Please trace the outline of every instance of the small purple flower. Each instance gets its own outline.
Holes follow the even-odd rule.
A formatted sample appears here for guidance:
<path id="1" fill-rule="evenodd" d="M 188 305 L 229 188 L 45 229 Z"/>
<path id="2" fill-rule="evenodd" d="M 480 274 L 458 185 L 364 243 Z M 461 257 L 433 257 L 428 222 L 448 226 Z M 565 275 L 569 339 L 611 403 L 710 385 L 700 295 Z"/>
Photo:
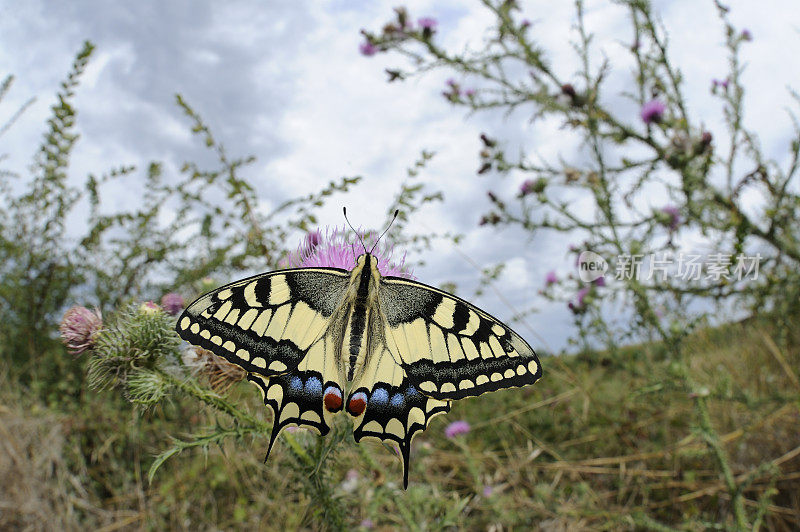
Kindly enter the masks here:
<path id="1" fill-rule="evenodd" d="M 752 41 L 752 34 L 749 29 L 745 29 L 741 32 L 741 36 L 742 40 L 747 41 Z"/>
<path id="2" fill-rule="evenodd" d="M 445 428 L 445 436 L 450 439 L 452 439 L 459 435 L 466 434 L 470 431 L 470 426 L 468 422 L 463 420 L 459 420 L 451 423 Z"/>
<path id="3" fill-rule="evenodd" d="M 64 314 L 59 328 L 62 341 L 72 355 L 77 355 L 91 348 L 94 344 L 94 335 L 101 329 L 103 324 L 101 314 L 98 309 L 91 310 L 82 306 L 73 306 Z"/>
<path id="4" fill-rule="evenodd" d="M 161 303 L 162 308 L 168 313 L 172 315 L 177 315 L 183 309 L 185 302 L 184 298 L 179 294 L 174 292 L 170 292 L 162 296 Z"/>
<path id="5" fill-rule="evenodd" d="M 357 257 L 363 254 L 363 248 L 355 235 L 352 242 L 347 241 L 351 231 L 345 227 L 339 228 L 326 228 L 324 236 L 320 229 L 306 236 L 297 251 L 290 254 L 281 261 L 281 265 L 287 267 L 332 267 L 351 270 L 355 267 Z M 381 241 L 371 253 L 378 259 L 378 271 L 385 276 L 394 276 L 415 279 L 405 264 L 405 253 L 398 262 L 393 258 L 394 247 Z M 367 250 L 371 248 L 377 235 L 360 232 Z M 309 246 L 309 241 L 316 241 L 316 246 Z"/>
<path id="6" fill-rule="evenodd" d="M 437 28 L 438 22 L 435 18 L 429 17 L 423 17 L 418 19 L 417 24 L 424 30 L 433 30 Z"/>
<path id="7" fill-rule="evenodd" d="M 492 496 L 495 490 L 493 486 L 486 485 L 483 489 L 483 497 L 487 498 Z"/>
<path id="8" fill-rule="evenodd" d="M 529 179 L 524 181 L 520 186 L 519 192 L 519 196 L 522 197 L 526 196 L 532 193 L 540 193 L 544 191 L 548 181 L 544 178 L 538 178 L 534 180 Z"/>
<path id="9" fill-rule="evenodd" d="M 470 88 L 470 89 L 465 90 L 465 96 L 469 97 L 467 98 L 472 98 L 474 97 L 476 93 L 475 89 Z"/>
<path id="10" fill-rule="evenodd" d="M 526 19 L 523 19 L 521 22 L 521 27 L 524 29 L 530 27 L 531 23 L 530 20 Z"/>
<path id="11" fill-rule="evenodd" d="M 545 281 L 546 286 L 550 286 L 557 283 L 558 279 L 555 271 L 551 270 L 546 274 Z"/>
<path id="12" fill-rule="evenodd" d="M 660 122 L 666 110 L 665 104 L 659 100 L 655 99 L 648 102 L 643 105 L 640 114 L 641 119 L 647 124 Z"/>
<path id="13" fill-rule="evenodd" d="M 365 41 L 359 44 L 359 50 L 361 54 L 368 57 L 376 54 L 378 50 L 376 46 L 369 41 Z"/>
<path id="14" fill-rule="evenodd" d="M 601 276 L 594 280 L 593 283 L 596 286 L 601 287 L 605 287 L 606 285 L 605 277 Z"/>
<path id="15" fill-rule="evenodd" d="M 360 527 L 370 530 L 374 528 L 374 524 L 372 520 L 368 518 L 365 519 L 360 522 Z"/>
<path id="16" fill-rule="evenodd" d="M 722 80 L 716 79 L 712 79 L 712 89 L 723 88 L 721 89 L 727 90 L 729 85 L 729 78 L 726 78 Z"/>
<path id="17" fill-rule="evenodd" d="M 663 218 L 663 223 L 671 230 L 669 231 L 674 231 L 680 225 L 681 219 L 680 212 L 677 206 L 669 205 L 661 208 L 660 212 L 664 215 Z"/>

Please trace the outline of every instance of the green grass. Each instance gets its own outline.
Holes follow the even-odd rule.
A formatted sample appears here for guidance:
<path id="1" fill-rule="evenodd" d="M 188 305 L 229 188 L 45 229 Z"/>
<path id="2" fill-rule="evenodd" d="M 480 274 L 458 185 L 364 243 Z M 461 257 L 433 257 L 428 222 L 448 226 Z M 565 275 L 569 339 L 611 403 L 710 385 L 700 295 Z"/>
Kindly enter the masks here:
<path id="1" fill-rule="evenodd" d="M 698 428 L 694 394 L 707 395 L 712 422 L 737 478 L 753 477 L 744 491 L 746 508 L 752 510 L 767 489 L 776 488 L 766 507 L 764 526 L 774 531 L 800 528 L 800 419 L 799 342 L 777 345 L 766 322 L 752 321 L 698 332 L 688 339 L 686 349 L 694 390 L 679 384 L 680 365 L 664 359 L 659 345 L 629 346 L 617 352 L 544 359 L 544 378 L 533 387 L 499 392 L 455 403 L 449 415 L 435 419 L 429 429 L 414 441 L 409 491 L 401 489 L 401 466 L 391 450 L 371 443 L 354 444 L 344 417 L 335 431 L 344 441 L 321 462 L 354 530 L 367 518 L 379 529 L 574 530 L 658 529 L 661 525 L 692 530 L 734 526 L 729 494 L 717 465 Z M 231 421 L 191 403 L 172 400 L 144 413 L 134 409 L 114 392 L 84 392 L 45 404 L 22 389 L 7 370 L 0 386 L 0 528 L 69 529 L 320 529 L 329 524 L 303 490 L 286 444 L 279 440 L 267 465 L 262 464 L 267 438 L 251 437 L 202 450 L 190 449 L 170 458 L 149 484 L 146 474 L 156 454 L 169 447 L 171 437 L 182 438 Z M 268 418 L 255 387 L 240 383 L 229 392 L 235 401 L 245 401 L 253 415 Z M 469 434 L 450 440 L 443 435 L 447 423 L 464 418 L 473 426 Z M 318 436 L 300 431 L 295 436 L 312 454 L 320 449 Z"/>

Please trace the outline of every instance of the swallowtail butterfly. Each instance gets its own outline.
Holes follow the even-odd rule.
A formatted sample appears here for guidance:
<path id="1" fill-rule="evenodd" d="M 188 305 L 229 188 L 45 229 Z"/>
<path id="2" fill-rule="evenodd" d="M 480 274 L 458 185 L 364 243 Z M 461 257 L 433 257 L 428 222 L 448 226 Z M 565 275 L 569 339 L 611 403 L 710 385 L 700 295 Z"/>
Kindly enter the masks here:
<path id="1" fill-rule="evenodd" d="M 365 250 L 352 270 L 323 267 L 287 269 L 261 274 L 223 286 L 196 299 L 178 319 L 176 329 L 184 340 L 209 350 L 246 370 L 248 379 L 258 387 L 275 416 L 267 456 L 282 428 L 302 425 L 327 435 L 334 415 L 344 410 L 354 420 L 354 439 L 374 438 L 397 445 L 403 461 L 403 483 L 407 488 L 410 446 L 414 436 L 426 428 L 434 416 L 448 412 L 452 401 L 500 389 L 534 384 L 543 373 L 538 359 L 530 345 L 507 325 L 462 299 L 428 285 L 398 277 L 382 276 L 378 269 L 378 258 Z"/>

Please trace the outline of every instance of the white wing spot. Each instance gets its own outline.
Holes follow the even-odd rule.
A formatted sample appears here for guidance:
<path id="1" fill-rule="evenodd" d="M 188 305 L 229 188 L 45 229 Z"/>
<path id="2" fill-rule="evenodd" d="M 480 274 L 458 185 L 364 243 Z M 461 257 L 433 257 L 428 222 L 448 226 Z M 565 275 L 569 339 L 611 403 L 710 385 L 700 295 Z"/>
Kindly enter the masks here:
<path id="1" fill-rule="evenodd" d="M 191 322 L 190 318 L 188 316 L 184 316 L 181 320 L 180 325 L 181 329 L 184 330 L 188 328 L 190 326 Z"/>
<path id="2" fill-rule="evenodd" d="M 494 372 L 491 376 L 491 381 L 493 382 L 497 382 L 501 380 L 502 380 L 503 376 L 498 372 Z"/>
<path id="3" fill-rule="evenodd" d="M 456 388 L 454 384 L 450 382 L 447 382 L 441 385 L 441 392 L 444 393 L 455 392 Z"/>
<path id="4" fill-rule="evenodd" d="M 231 340 L 224 342 L 225 343 L 221 346 L 225 349 L 233 353 L 236 349 L 235 345 Z"/>
<path id="5" fill-rule="evenodd" d="M 231 297 L 232 293 L 233 292 L 229 289 L 220 290 L 217 294 L 218 299 L 223 300 L 225 300 Z"/>
<path id="6" fill-rule="evenodd" d="M 433 315 L 433 320 L 445 329 L 449 329 L 453 327 L 454 323 L 454 316 L 456 301 L 445 297 L 437 307 Z"/>
<path id="7" fill-rule="evenodd" d="M 479 386 L 489 382 L 489 377 L 485 375 L 482 374 L 477 376 L 476 380 L 476 384 Z"/>
<path id="8" fill-rule="evenodd" d="M 198 323 L 193 323 L 190 328 L 190 331 L 194 334 L 198 334 L 200 330 L 200 327 Z"/>
<path id="9" fill-rule="evenodd" d="M 270 278 L 270 288 L 269 303 L 276 306 L 284 303 L 290 299 L 290 290 L 284 275 L 277 275 Z"/>
<path id="10" fill-rule="evenodd" d="M 475 385 L 472 381 L 468 379 L 464 379 L 459 382 L 459 388 L 463 390 L 473 388 Z"/>
<path id="11" fill-rule="evenodd" d="M 210 332 L 208 330 L 204 329 L 200 332 L 200 336 L 205 339 L 209 339 L 211 336 Z"/>
<path id="12" fill-rule="evenodd" d="M 225 317 L 224 322 L 228 323 L 232 325 L 235 325 L 238 320 L 239 316 L 239 309 L 234 309 Z"/>
<path id="13" fill-rule="evenodd" d="M 213 316 L 216 320 L 223 321 L 232 307 L 232 301 L 226 301 L 215 313 Z"/>
<path id="14" fill-rule="evenodd" d="M 531 360 L 528 364 L 528 368 L 531 373 L 536 374 L 536 373 L 538 369 L 538 365 L 536 361 L 535 360 Z"/>
<path id="15" fill-rule="evenodd" d="M 437 388 L 434 382 L 430 381 L 425 381 L 419 384 L 420 389 L 424 391 L 425 392 L 433 392 L 437 391 Z"/>
<path id="16" fill-rule="evenodd" d="M 379 432 L 383 432 L 383 427 L 377 421 L 373 420 L 365 424 L 362 428 L 363 431 L 381 433 Z"/>
<path id="17" fill-rule="evenodd" d="M 269 366 L 269 369 L 275 371 L 285 371 L 287 368 L 286 364 L 278 360 L 274 360 L 276 361 L 271 362 Z"/>
<path id="18" fill-rule="evenodd" d="M 275 401 L 279 405 L 281 404 L 283 396 L 283 388 L 279 385 L 274 385 L 269 388 L 266 396 L 267 398 Z"/>
<path id="19" fill-rule="evenodd" d="M 245 330 L 249 329 L 255 320 L 258 315 L 259 311 L 256 309 L 249 309 L 243 314 L 238 323 L 238 325 L 241 329 Z"/>
<path id="20" fill-rule="evenodd" d="M 292 402 L 285 405 L 281 413 L 280 418 L 281 423 L 290 418 L 297 418 L 300 413 L 300 409 L 297 403 Z"/>
<path id="21" fill-rule="evenodd" d="M 463 359 L 466 357 L 457 336 L 451 333 L 447 337 L 447 346 L 449 353 L 450 360 L 454 362 L 455 361 Z"/>
<path id="22" fill-rule="evenodd" d="M 222 344 L 222 338 L 216 335 L 210 338 L 210 341 L 218 346 Z"/>
<path id="23" fill-rule="evenodd" d="M 244 290 L 244 297 L 247 304 L 251 307 L 261 307 L 263 306 L 256 296 L 255 290 L 258 280 L 253 281 L 246 286 Z"/>
<path id="24" fill-rule="evenodd" d="M 255 366 L 262 368 L 266 368 L 266 360 L 262 357 L 256 357 L 252 359 L 251 363 Z"/>
<path id="25" fill-rule="evenodd" d="M 273 312 L 269 309 L 262 311 L 261 313 L 252 325 L 252 330 L 258 335 L 262 337 L 267 327 Z"/>
<path id="26" fill-rule="evenodd" d="M 476 359 L 480 357 L 478 350 L 475 344 L 471 339 L 467 338 L 462 338 L 461 342 L 467 359 L 472 360 Z"/>
<path id="27" fill-rule="evenodd" d="M 510 368 L 505 370 L 504 375 L 505 378 L 509 379 L 515 376 L 515 370 Z"/>
<path id="28" fill-rule="evenodd" d="M 505 329 L 501 326 L 497 324 L 496 324 L 492 326 L 492 332 L 497 335 L 502 337 L 505 333 Z"/>
<path id="29" fill-rule="evenodd" d="M 386 432 L 393 434 L 401 438 L 405 437 L 405 428 L 400 420 L 396 418 L 392 418 L 386 425 Z"/>
<path id="30" fill-rule="evenodd" d="M 239 349 L 236 353 L 236 356 L 243 360 L 248 361 L 250 360 L 250 354 L 248 350 L 243 349 Z"/>
<path id="31" fill-rule="evenodd" d="M 516 373 L 519 375 L 524 375 L 527 370 L 525 366 L 526 365 L 519 365 L 516 370 Z"/>
<path id="32" fill-rule="evenodd" d="M 301 419 L 319 423 L 321 420 L 318 414 L 315 412 L 311 410 L 305 410 L 300 417 Z"/>

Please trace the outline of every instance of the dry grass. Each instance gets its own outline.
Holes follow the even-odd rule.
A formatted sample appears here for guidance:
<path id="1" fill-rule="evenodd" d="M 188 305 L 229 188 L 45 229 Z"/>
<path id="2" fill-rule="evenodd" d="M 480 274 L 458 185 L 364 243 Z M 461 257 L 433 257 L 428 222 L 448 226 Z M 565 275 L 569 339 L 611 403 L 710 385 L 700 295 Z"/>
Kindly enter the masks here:
<path id="1" fill-rule="evenodd" d="M 697 429 L 692 395 L 676 384 L 674 363 L 658 360 L 656 345 L 627 348 L 623 353 L 546 359 L 544 380 L 532 388 L 502 392 L 458 403 L 447 418 L 437 418 L 430 429 L 414 443 L 410 491 L 399 489 L 400 466 L 391 452 L 377 445 L 346 442 L 321 466 L 329 469 L 353 529 L 369 517 L 378 529 L 573 530 L 650 529 L 664 524 L 686 530 L 703 530 L 715 524 L 731 527 L 730 497 L 713 458 Z M 279 441 L 267 466 L 261 463 L 266 441 L 260 437 L 201 452 L 187 452 L 170 459 L 149 486 L 144 477 L 153 455 L 167 447 L 169 435 L 183 437 L 189 432 L 200 433 L 219 419 L 194 405 L 173 401 L 143 415 L 134 414 L 122 401 L 109 400 L 111 393 L 83 396 L 79 407 L 47 408 L 9 392 L 17 388 L 5 382 L 5 405 L 0 410 L 0 529 L 143 529 L 325 529 L 313 502 L 303 493 L 285 447 Z M 777 343 L 765 325 L 748 324 L 703 331 L 689 339 L 690 367 L 698 386 L 707 388 L 713 423 L 739 481 L 749 480 L 744 492 L 746 508 L 755 509 L 762 494 L 772 487 L 778 491 L 768 502 L 763 528 L 771 531 L 797 530 L 800 526 L 800 409 L 798 405 L 798 349 Z M 256 392 L 245 384 L 232 388 L 233 398 L 247 402 L 252 412 L 262 412 Z M 449 441 L 442 428 L 455 419 L 467 419 L 473 427 L 468 435 Z M 314 449 L 318 437 L 299 432 L 300 442 Z"/>

